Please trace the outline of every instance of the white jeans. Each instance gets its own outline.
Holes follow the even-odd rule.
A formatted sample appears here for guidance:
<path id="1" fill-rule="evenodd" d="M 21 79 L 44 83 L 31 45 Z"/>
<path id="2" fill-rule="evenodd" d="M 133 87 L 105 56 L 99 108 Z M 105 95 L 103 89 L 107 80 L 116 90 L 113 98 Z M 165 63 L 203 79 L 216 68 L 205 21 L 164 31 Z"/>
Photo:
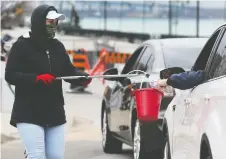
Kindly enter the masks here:
<path id="1" fill-rule="evenodd" d="M 23 144 L 24 144 L 27 156 L 27 159 L 62 159 L 64 158 L 65 144 L 65 138 L 64 124 L 62 125 L 57 126 L 53 127 L 42 127 L 34 124 L 26 123 L 17 123 L 17 128 L 21 137 Z"/>

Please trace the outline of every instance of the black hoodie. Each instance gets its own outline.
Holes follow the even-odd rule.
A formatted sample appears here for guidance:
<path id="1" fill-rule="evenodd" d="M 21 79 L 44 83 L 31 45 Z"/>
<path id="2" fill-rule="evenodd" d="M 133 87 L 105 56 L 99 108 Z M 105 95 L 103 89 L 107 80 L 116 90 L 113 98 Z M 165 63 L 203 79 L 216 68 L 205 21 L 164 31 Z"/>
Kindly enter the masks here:
<path id="1" fill-rule="evenodd" d="M 64 100 L 62 90 L 62 80 L 57 80 L 50 85 L 46 85 L 40 81 L 37 84 L 36 79 L 37 75 L 41 74 L 50 73 L 56 77 L 65 76 L 89 75 L 85 73 L 77 71 L 73 66 L 66 52 L 64 45 L 56 39 L 48 39 L 46 35 L 45 26 L 45 18 L 49 10 L 56 10 L 53 6 L 41 5 L 34 10 L 31 17 L 31 32 L 27 35 L 19 37 L 12 47 L 7 62 L 5 72 L 5 80 L 9 83 L 15 86 L 15 99 L 10 123 L 14 126 L 19 122 L 24 122 L 31 123 L 43 126 L 54 126 L 66 123 L 64 107 Z M 82 82 L 86 79 L 81 80 L 65 80 L 68 82 L 77 84 Z"/>
<path id="2" fill-rule="evenodd" d="M 46 20 L 46 16 L 50 10 L 55 10 L 57 12 L 56 8 L 52 6 L 46 5 L 45 4 L 37 7 L 33 12 L 31 18 L 31 30 L 30 34 L 31 38 L 40 50 L 41 49 L 48 49 L 49 46 L 48 46 L 51 40 L 48 39 L 46 31 L 46 26 L 45 24 Z"/>

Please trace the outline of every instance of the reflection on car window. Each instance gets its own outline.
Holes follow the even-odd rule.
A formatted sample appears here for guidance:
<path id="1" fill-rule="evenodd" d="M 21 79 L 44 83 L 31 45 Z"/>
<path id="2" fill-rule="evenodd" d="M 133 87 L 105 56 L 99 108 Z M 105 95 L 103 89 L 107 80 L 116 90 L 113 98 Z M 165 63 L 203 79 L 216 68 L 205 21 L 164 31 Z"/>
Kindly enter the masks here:
<path id="1" fill-rule="evenodd" d="M 151 58 L 150 56 L 148 63 L 147 64 L 146 72 L 148 73 L 151 73 L 153 71 L 153 67 L 155 59 L 155 58 L 154 54 L 151 54 Z"/>
<path id="2" fill-rule="evenodd" d="M 152 48 L 151 47 L 147 47 L 144 52 L 136 68 L 138 70 L 146 71 L 146 66 L 148 61 L 151 56 L 152 52 Z"/>
<path id="3" fill-rule="evenodd" d="M 132 70 L 133 70 L 134 66 L 136 65 L 137 61 L 139 58 L 142 51 L 144 47 L 143 45 L 142 47 L 141 47 L 135 51 L 128 61 L 126 62 L 125 66 L 122 71 L 122 74 L 126 74 Z"/>
<path id="4" fill-rule="evenodd" d="M 165 60 L 165 64 L 167 68 L 172 67 L 180 67 L 186 70 L 191 68 L 194 64 L 195 61 L 199 55 L 201 51 L 202 47 L 201 46 L 199 47 L 187 48 L 179 47 L 175 48 L 165 47 L 164 50 L 165 50 L 164 54 Z"/>
<path id="5" fill-rule="evenodd" d="M 221 40 L 216 52 L 213 59 L 211 64 L 211 68 L 209 72 L 209 78 L 215 78 L 226 74 L 226 32 Z"/>

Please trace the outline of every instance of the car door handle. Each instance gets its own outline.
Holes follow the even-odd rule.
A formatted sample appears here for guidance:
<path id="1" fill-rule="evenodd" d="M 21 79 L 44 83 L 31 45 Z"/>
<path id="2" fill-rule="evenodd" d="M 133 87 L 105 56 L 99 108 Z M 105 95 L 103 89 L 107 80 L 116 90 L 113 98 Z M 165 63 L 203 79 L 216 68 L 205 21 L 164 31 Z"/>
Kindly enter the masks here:
<path id="1" fill-rule="evenodd" d="M 208 95 L 206 95 L 204 96 L 204 100 L 207 104 L 209 102 L 210 98 L 210 96 Z"/>
<path id="2" fill-rule="evenodd" d="M 173 105 L 172 108 L 173 111 L 177 110 L 176 109 L 176 105 Z"/>
<path id="3" fill-rule="evenodd" d="M 204 98 L 205 100 L 209 100 L 210 98 L 210 96 L 206 94 L 205 96 L 204 94 Z"/>
<path id="4" fill-rule="evenodd" d="M 191 102 L 191 100 L 189 99 L 185 99 L 184 101 L 185 105 L 189 105 Z"/>

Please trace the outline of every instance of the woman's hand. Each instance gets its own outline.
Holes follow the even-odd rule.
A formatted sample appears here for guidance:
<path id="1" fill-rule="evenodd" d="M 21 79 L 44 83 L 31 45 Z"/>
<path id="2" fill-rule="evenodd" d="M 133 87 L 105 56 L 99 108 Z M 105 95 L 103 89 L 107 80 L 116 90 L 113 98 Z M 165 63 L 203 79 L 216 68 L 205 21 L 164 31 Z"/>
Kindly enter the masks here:
<path id="1" fill-rule="evenodd" d="M 57 79 L 52 75 L 50 74 L 41 74 L 42 75 L 38 75 L 36 78 L 36 82 L 40 81 L 40 80 L 46 84 L 51 84 L 53 80 Z"/>

